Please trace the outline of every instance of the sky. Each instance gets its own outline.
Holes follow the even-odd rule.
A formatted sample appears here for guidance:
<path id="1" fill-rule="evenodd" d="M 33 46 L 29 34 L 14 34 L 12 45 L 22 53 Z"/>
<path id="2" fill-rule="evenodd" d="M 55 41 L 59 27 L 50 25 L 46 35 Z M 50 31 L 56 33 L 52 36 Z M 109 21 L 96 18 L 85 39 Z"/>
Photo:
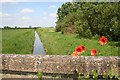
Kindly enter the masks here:
<path id="1" fill-rule="evenodd" d="M 30 26 L 37 27 L 54 27 L 56 26 L 57 16 L 57 10 L 63 3 L 67 2 L 71 2 L 73 0 L 0 0 L 0 27 L 7 26 L 16 27 L 14 26 L 22 27 L 26 27 Z"/>
<path id="2" fill-rule="evenodd" d="M 40 0 L 39 1 L 37 0 L 33 2 L 32 0 L 29 0 L 29 2 L 26 0 L 27 1 L 23 0 L 23 1 L 21 0 L 21 3 L 20 1 L 12 0 L 5 0 L 2 2 L 0 2 L 1 7 L 0 8 L 0 27 L 7 26 L 16 27 L 14 26 L 21 27 L 27 27 L 31 25 L 31 26 L 36 27 L 55 27 L 56 23 L 55 23 L 57 20 L 57 10 L 64 2 L 65 1 L 60 1 L 58 0 L 58 2 L 54 1 L 50 1 L 44 0 L 44 3 L 43 0 L 40 1 Z"/>

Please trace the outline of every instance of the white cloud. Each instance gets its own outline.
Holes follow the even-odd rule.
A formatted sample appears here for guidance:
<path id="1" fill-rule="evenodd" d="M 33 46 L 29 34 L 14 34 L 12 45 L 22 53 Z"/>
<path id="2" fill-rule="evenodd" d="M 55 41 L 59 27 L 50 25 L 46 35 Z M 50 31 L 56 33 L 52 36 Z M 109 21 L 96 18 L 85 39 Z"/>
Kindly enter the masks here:
<path id="1" fill-rule="evenodd" d="M 23 20 L 31 20 L 31 18 L 27 16 L 23 16 L 22 19 Z"/>
<path id="2" fill-rule="evenodd" d="M 0 3 L 11 2 L 17 2 L 17 0 L 0 0 Z"/>
<path id="3" fill-rule="evenodd" d="M 10 15 L 6 13 L 1 13 L 0 11 L 0 17 L 6 17 L 10 16 Z"/>
<path id="4" fill-rule="evenodd" d="M 20 11 L 22 13 L 30 13 L 35 12 L 33 10 L 28 8 L 25 8 Z"/>
<path id="5" fill-rule="evenodd" d="M 59 16 L 55 13 L 51 13 L 50 16 L 50 17 L 57 18 Z"/>
<path id="6" fill-rule="evenodd" d="M 54 5 L 50 5 L 52 6 L 49 6 L 49 8 L 56 8 L 58 7 Z"/>
<path id="7" fill-rule="evenodd" d="M 12 3 L 25 2 L 33 2 L 35 1 L 27 0 L 0 0 L 0 3 L 9 3 L 7 2 Z"/>
<path id="8" fill-rule="evenodd" d="M 6 3 L 7 2 L 14 2 L 12 3 L 17 2 L 65 2 L 63 3 L 68 2 L 72 2 L 72 0 L 0 0 L 0 2 Z M 116 0 L 118 3 L 119 0 L 118 1 Z"/>

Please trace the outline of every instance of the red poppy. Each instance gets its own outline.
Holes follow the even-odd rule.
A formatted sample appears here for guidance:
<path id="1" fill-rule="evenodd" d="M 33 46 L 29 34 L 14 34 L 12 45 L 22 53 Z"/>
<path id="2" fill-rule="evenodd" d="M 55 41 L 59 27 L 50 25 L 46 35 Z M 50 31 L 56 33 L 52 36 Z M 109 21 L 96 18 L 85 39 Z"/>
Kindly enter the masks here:
<path id="1" fill-rule="evenodd" d="M 78 46 L 77 48 L 76 46 L 76 51 L 78 54 L 82 54 L 83 50 L 81 47 L 82 46 Z"/>
<path id="2" fill-rule="evenodd" d="M 72 55 L 73 58 L 77 58 L 78 57 L 78 53 L 77 52 L 73 52 Z"/>
<path id="3" fill-rule="evenodd" d="M 107 44 L 108 40 L 105 36 L 102 36 L 99 41 L 101 45 L 103 45 Z"/>
<path id="4" fill-rule="evenodd" d="M 85 52 L 86 51 L 86 47 L 85 46 L 81 46 L 82 50 L 82 52 Z"/>
<path id="5" fill-rule="evenodd" d="M 96 55 L 98 52 L 95 48 L 91 50 L 91 54 L 92 56 L 96 56 Z"/>
<path id="6" fill-rule="evenodd" d="M 79 54 L 81 54 L 86 51 L 86 47 L 82 45 L 77 47 L 76 48 L 76 52 Z"/>

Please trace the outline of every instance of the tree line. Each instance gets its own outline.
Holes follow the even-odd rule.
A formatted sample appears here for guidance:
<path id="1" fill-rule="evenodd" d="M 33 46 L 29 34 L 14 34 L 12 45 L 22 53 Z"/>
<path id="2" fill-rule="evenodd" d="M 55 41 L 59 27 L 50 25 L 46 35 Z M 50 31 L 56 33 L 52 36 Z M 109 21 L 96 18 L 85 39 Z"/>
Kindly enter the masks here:
<path id="1" fill-rule="evenodd" d="M 56 32 L 60 32 L 64 34 L 67 33 L 78 34 L 80 38 L 81 37 L 92 38 L 94 36 L 105 36 L 110 40 L 115 41 L 119 41 L 120 39 L 120 2 L 67 2 L 63 4 L 62 5 L 58 10 L 57 13 L 58 16 L 56 24 Z"/>

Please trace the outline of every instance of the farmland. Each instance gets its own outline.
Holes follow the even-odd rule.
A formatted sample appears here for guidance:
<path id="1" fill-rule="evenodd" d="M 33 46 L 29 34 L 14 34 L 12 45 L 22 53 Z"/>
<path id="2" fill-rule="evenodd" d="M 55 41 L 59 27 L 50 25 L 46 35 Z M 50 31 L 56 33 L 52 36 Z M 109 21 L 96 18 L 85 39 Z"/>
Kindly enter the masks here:
<path id="1" fill-rule="evenodd" d="M 37 31 L 39 35 L 44 47 L 47 54 L 48 55 L 71 55 L 71 53 L 75 51 L 75 47 L 78 46 L 83 45 L 87 48 L 86 52 L 81 55 L 85 56 L 89 56 L 91 55 L 90 52 L 93 48 L 95 48 L 97 49 L 99 53 L 98 52 L 97 56 L 119 56 L 118 51 L 118 43 L 120 42 L 112 42 L 110 41 L 105 45 L 104 46 L 100 45 L 99 41 L 99 37 L 96 37 L 91 39 L 83 38 L 84 37 L 79 38 L 77 34 L 67 35 L 62 34 L 59 32 L 55 32 L 55 29 L 53 28 L 38 28 Z M 32 54 L 34 45 L 34 37 L 35 39 L 34 33 L 34 29 L 3 29 L 2 32 L 2 53 L 4 54 L 8 53 L 9 54 Z"/>
<path id="2" fill-rule="evenodd" d="M 2 54 L 2 29 L 0 29 L 0 51 Z"/>
<path id="3" fill-rule="evenodd" d="M 2 32 L 2 53 L 4 54 L 8 53 L 9 54 L 31 54 L 33 50 L 34 42 L 34 30 L 32 29 L 3 29 Z"/>
<path id="4" fill-rule="evenodd" d="M 87 47 L 87 48 L 86 52 L 81 55 L 88 56 L 92 55 L 90 53 L 90 51 L 94 48 L 96 48 L 97 49 L 99 53 L 98 52 L 97 56 L 118 56 L 118 55 L 120 56 L 118 53 L 118 47 L 115 46 L 119 43 L 117 42 L 110 42 L 109 40 L 108 44 L 104 45 L 105 46 L 100 45 L 99 40 L 99 38 L 94 38 L 90 39 L 84 38 L 80 37 L 82 38 L 78 38 L 77 35 L 65 35 L 58 32 L 55 32 L 54 29 L 47 28 L 49 29 L 44 28 L 42 29 L 37 29 L 38 34 L 39 34 L 45 48 L 47 54 L 50 55 L 71 55 L 72 52 L 75 51 L 75 47 L 81 45 L 83 45 Z"/>

